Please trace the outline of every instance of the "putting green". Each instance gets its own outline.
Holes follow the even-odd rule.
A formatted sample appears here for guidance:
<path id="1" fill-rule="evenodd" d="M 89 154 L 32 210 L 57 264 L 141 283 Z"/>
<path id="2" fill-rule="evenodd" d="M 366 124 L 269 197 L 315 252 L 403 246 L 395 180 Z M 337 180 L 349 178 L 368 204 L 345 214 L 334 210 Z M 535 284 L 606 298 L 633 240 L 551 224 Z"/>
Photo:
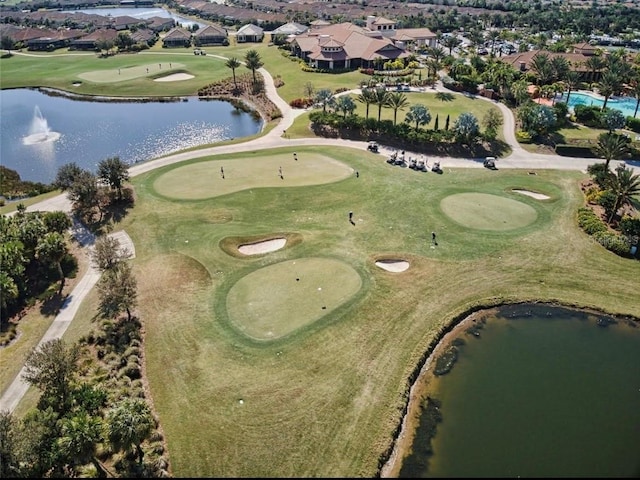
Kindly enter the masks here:
<path id="1" fill-rule="evenodd" d="M 362 285 L 362 280 L 357 272 L 348 264 L 334 259 L 320 258 L 304 258 L 282 262 L 257 270 L 239 280 L 228 293 L 226 306 L 232 324 L 245 335 L 260 340 L 271 340 L 283 337 L 320 319 L 346 302 L 359 291 Z"/>
<path id="2" fill-rule="evenodd" d="M 537 212 L 533 207 L 518 201 L 495 195 L 480 193 L 461 193 L 445 197 L 439 204 L 444 213 L 457 223 L 469 228 L 484 230 L 504 231 L 524 227 L 534 222 L 537 217 Z"/>
<path id="3" fill-rule="evenodd" d="M 158 177 L 153 185 L 157 193 L 169 198 L 195 200 L 208 198 L 254 188 L 273 187 L 285 187 L 322 184 L 334 182 L 348 177 L 353 174 L 353 169 L 345 164 L 324 155 L 306 152 L 295 160 L 292 153 L 272 155 L 250 160 L 246 159 L 205 161 L 187 164 L 173 169 Z"/>
<path id="4" fill-rule="evenodd" d="M 168 75 L 178 72 L 182 72 L 186 68 L 184 64 L 172 62 L 162 62 L 158 63 L 151 63 L 144 65 L 140 65 L 102 70 L 98 70 L 81 73 L 79 77 L 85 80 L 97 83 L 110 83 L 148 76 L 149 75 L 157 75 L 160 73 L 164 73 Z"/>

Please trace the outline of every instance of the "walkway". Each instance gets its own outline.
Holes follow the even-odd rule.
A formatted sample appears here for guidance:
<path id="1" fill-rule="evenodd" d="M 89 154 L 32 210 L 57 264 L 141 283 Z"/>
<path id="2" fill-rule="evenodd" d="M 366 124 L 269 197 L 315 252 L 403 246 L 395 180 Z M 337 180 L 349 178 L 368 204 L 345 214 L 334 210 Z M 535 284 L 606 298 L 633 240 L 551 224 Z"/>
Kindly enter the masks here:
<path id="1" fill-rule="evenodd" d="M 129 169 L 130 176 L 136 176 L 163 166 L 186 160 L 205 156 L 285 146 L 297 147 L 319 145 L 350 147 L 365 150 L 369 142 L 340 139 L 311 138 L 291 139 L 282 138 L 284 131 L 291 127 L 297 117 L 307 111 L 303 109 L 293 109 L 278 94 L 272 77 L 268 71 L 262 68 L 258 71 L 263 75 L 267 94 L 282 112 L 282 118 L 278 125 L 265 135 L 241 144 L 215 146 L 203 149 L 179 153 L 155 160 L 133 165 Z M 587 166 L 594 163 L 594 159 L 564 157 L 555 155 L 532 154 L 523 149 L 515 139 L 515 120 L 510 109 L 500 103 L 479 96 L 475 98 L 494 103 L 504 114 L 504 137 L 512 149 L 512 153 L 507 157 L 498 160 L 498 168 L 581 170 L 586 171 Z M 62 336 L 73 319 L 83 299 L 99 279 L 99 273 L 91 265 L 88 271 L 68 297 L 57 316 L 39 344 Z M 5 410 L 12 412 L 18 404 L 29 387 L 21 378 L 24 368 L 0 398 L 0 411 Z M 28 207 L 27 211 L 71 211 L 71 205 L 65 193 Z M 429 160 L 439 161 L 442 168 L 452 167 L 483 168 L 481 159 L 442 157 L 429 156 Z M 79 224 L 75 224 L 72 233 L 89 253 L 95 240 L 92 234 Z M 125 232 L 115 232 L 122 246 L 135 256 L 135 247 Z M 381 145 L 381 154 L 390 155 L 395 150 Z M 627 162 L 629 166 L 640 173 L 640 162 Z M 438 84 L 435 90 L 452 93 Z M 418 153 L 406 152 L 408 156 L 419 157 Z M 616 164 L 613 160 L 612 167 Z"/>

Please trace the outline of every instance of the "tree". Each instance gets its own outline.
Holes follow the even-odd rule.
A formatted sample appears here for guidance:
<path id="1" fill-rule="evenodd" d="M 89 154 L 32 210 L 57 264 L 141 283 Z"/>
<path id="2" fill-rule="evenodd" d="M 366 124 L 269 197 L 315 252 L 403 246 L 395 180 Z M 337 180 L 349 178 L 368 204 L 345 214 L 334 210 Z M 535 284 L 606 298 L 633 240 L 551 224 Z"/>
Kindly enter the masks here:
<path id="1" fill-rule="evenodd" d="M 621 89 L 622 85 L 620 78 L 615 72 L 605 71 L 598 85 L 599 94 L 605 97 L 603 104 L 602 109 L 603 111 L 605 109 L 609 98 Z"/>
<path id="2" fill-rule="evenodd" d="M 102 423 L 100 418 L 92 416 L 83 410 L 71 418 L 62 419 L 61 435 L 56 441 L 61 453 L 71 465 L 84 465 L 91 462 L 95 467 L 100 478 L 106 477 L 107 473 L 102 465 L 96 456 L 96 450 L 102 439 Z"/>
<path id="3" fill-rule="evenodd" d="M 97 179 L 91 172 L 82 170 L 74 180 L 68 191 L 68 197 L 72 204 L 73 210 L 81 216 L 88 216 L 94 208 L 98 206 L 98 190 Z"/>
<path id="4" fill-rule="evenodd" d="M 366 108 L 365 117 L 367 120 L 369 117 L 369 108 L 371 104 L 375 102 L 375 94 L 373 90 L 369 89 L 363 89 L 356 99 L 359 102 L 364 104 Z"/>
<path id="5" fill-rule="evenodd" d="M 67 348 L 63 340 L 59 339 L 53 339 L 43 343 L 31 352 L 25 361 L 23 377 L 25 381 L 41 390 L 43 394 L 39 403 L 52 407 L 54 411 L 61 413 L 68 411 L 72 384 L 77 368 L 77 363 L 79 356 L 79 347 L 75 344 Z"/>
<path id="6" fill-rule="evenodd" d="M 116 266 L 128 258 L 130 254 L 126 248 L 121 248 L 120 242 L 112 236 L 104 235 L 97 238 L 90 255 L 94 265 L 102 272 L 116 268 Z"/>
<path id="7" fill-rule="evenodd" d="M 310 98 L 313 97 L 314 91 L 315 93 L 315 88 L 313 84 L 311 82 L 307 82 L 304 86 L 304 92 L 306 96 L 306 97 Z"/>
<path id="8" fill-rule="evenodd" d="M 378 115 L 377 119 L 379 124 L 381 117 L 381 112 L 383 107 L 387 105 L 389 96 L 389 92 L 387 91 L 385 87 L 377 87 L 374 91 L 374 99 L 373 104 L 377 105 L 378 109 Z"/>
<path id="9" fill-rule="evenodd" d="M 334 96 L 331 90 L 327 89 L 322 89 L 317 91 L 315 97 L 315 102 L 322 105 L 323 109 L 323 113 L 326 113 L 326 107 L 332 103 Z"/>
<path id="10" fill-rule="evenodd" d="M 122 198 L 122 183 L 129 180 L 128 165 L 117 156 L 100 161 L 98 165 L 98 178 L 102 180 L 108 184 L 112 190 L 116 190 L 119 199 Z"/>
<path id="11" fill-rule="evenodd" d="M 7 50 L 10 55 L 11 53 L 12 48 L 13 50 L 14 45 L 13 41 L 10 36 L 2 35 L 0 38 L 0 46 L 3 50 Z"/>
<path id="12" fill-rule="evenodd" d="M 458 47 L 462 42 L 462 40 L 455 36 L 451 35 L 443 38 L 440 43 L 441 43 L 444 47 L 449 49 L 449 55 L 453 55 L 452 54 L 453 49 Z"/>
<path id="13" fill-rule="evenodd" d="M 431 120 L 431 115 L 427 107 L 421 104 L 414 104 L 409 107 L 409 110 L 405 117 L 405 122 L 410 124 L 414 124 L 417 131 L 420 126 L 428 124 Z"/>
<path id="14" fill-rule="evenodd" d="M 65 283 L 65 278 L 61 264 L 62 261 L 68 253 L 67 245 L 64 238 L 60 233 L 54 232 L 48 232 L 39 241 L 36 248 L 36 258 L 43 263 L 53 263 L 57 270 L 60 281 L 60 284 L 58 294 L 61 294 Z"/>
<path id="15" fill-rule="evenodd" d="M 398 110 L 404 110 L 409 104 L 406 94 L 399 92 L 394 92 L 389 94 L 387 100 L 386 105 L 393 110 L 394 114 L 393 120 L 393 124 L 396 125 L 397 121 L 397 114 Z"/>
<path id="16" fill-rule="evenodd" d="M 464 112 L 456 120 L 452 129 L 454 132 L 456 137 L 461 143 L 469 145 L 473 143 L 479 134 L 479 127 L 477 119 L 472 113 Z"/>
<path id="17" fill-rule="evenodd" d="M 127 315 L 127 320 L 131 321 L 132 317 L 131 310 L 137 305 L 137 283 L 133 275 L 132 270 L 129 264 L 125 262 L 121 262 L 116 264 L 114 268 L 104 271 L 97 285 L 99 301 L 99 310 L 103 317 L 108 318 L 116 318 L 121 312 L 126 311 Z"/>
<path id="18" fill-rule="evenodd" d="M 597 155 L 605 160 L 605 170 L 608 172 L 610 161 L 614 159 L 622 159 L 628 152 L 628 143 L 629 141 L 625 136 L 614 133 L 601 133 L 598 137 L 598 142 L 594 149 L 594 150 Z"/>
<path id="19" fill-rule="evenodd" d="M 235 57 L 230 57 L 225 63 L 226 67 L 231 69 L 232 71 L 234 86 L 235 90 L 237 91 L 238 89 L 236 77 L 236 69 L 240 67 L 241 66 L 241 62 Z M 255 77 L 254 80 L 255 82 Z"/>
<path id="20" fill-rule="evenodd" d="M 485 129 L 490 129 L 497 130 L 503 123 L 503 117 L 500 112 L 494 109 L 489 109 L 482 119 L 482 123 Z"/>
<path id="21" fill-rule="evenodd" d="M 636 99 L 636 104 L 633 117 L 636 118 L 640 104 L 640 78 L 637 78 L 632 81 L 632 93 L 633 95 Z"/>
<path id="22" fill-rule="evenodd" d="M 550 58 L 548 54 L 544 53 L 536 53 L 531 60 L 530 67 L 531 71 L 536 75 L 537 85 L 544 85 L 548 83 L 552 80 L 553 76 L 553 69 L 550 62 Z"/>
<path id="23" fill-rule="evenodd" d="M 602 56 L 594 55 L 587 58 L 584 63 L 585 67 L 589 70 L 590 74 L 590 78 L 592 82 L 594 81 L 598 72 L 605 66 L 605 62 Z"/>
<path id="24" fill-rule="evenodd" d="M 565 101 L 568 106 L 569 102 L 570 95 L 573 90 L 577 89 L 580 83 L 580 75 L 575 71 L 571 70 L 566 73 L 563 81 L 564 85 L 567 90 L 567 96 Z"/>
<path id="25" fill-rule="evenodd" d="M 17 453 L 16 438 L 16 431 L 17 427 L 16 422 L 11 413 L 7 411 L 0 411 L 0 478 L 15 478 L 19 477 L 19 465 Z"/>
<path id="26" fill-rule="evenodd" d="M 619 110 L 611 109 L 607 109 L 604 113 L 603 118 L 603 122 L 606 126 L 610 134 L 615 130 L 624 128 L 626 121 L 625 117 Z"/>
<path id="27" fill-rule="evenodd" d="M 264 64 L 257 50 L 253 49 L 248 51 L 245 55 L 245 63 L 246 67 L 252 71 L 253 77 L 253 83 L 255 84 L 257 81 L 256 74 L 256 70 L 260 69 Z"/>
<path id="28" fill-rule="evenodd" d="M 75 181 L 80 175 L 84 171 L 74 162 L 60 166 L 58 170 L 54 182 L 55 186 L 63 191 L 69 190 Z"/>
<path id="29" fill-rule="evenodd" d="M 127 398 L 119 403 L 118 406 L 109 411 L 106 417 L 107 438 L 116 450 L 121 451 L 128 452 L 134 449 L 137 455 L 139 464 L 142 464 L 144 455 L 141 445 L 144 440 L 148 437 L 155 427 L 155 423 L 148 406 L 144 400 L 136 398 L 131 399 Z"/>
<path id="30" fill-rule="evenodd" d="M 44 212 L 42 219 L 47 231 L 60 233 L 61 234 L 65 233 L 72 225 L 72 221 L 66 213 L 62 211 L 52 211 L 50 212 Z"/>
<path id="31" fill-rule="evenodd" d="M 546 134 L 548 132 L 555 126 L 557 121 L 556 114 L 553 108 L 545 105 L 540 105 L 533 102 L 529 102 L 519 108 L 517 112 L 517 117 L 521 125 L 521 129 L 527 132 L 533 137 Z"/>
<path id="32" fill-rule="evenodd" d="M 616 171 L 615 175 L 610 177 L 610 190 L 615 194 L 615 202 L 611 213 L 608 219 L 608 223 L 610 224 L 620 208 L 627 204 L 631 204 L 634 197 L 640 193 L 640 174 L 634 174 L 633 170 L 625 166 L 620 166 Z"/>
<path id="33" fill-rule="evenodd" d="M 342 95 L 335 100 L 335 106 L 336 110 L 343 113 L 343 118 L 345 118 L 353 113 L 356 108 L 355 101 L 350 96 L 346 95 Z"/>

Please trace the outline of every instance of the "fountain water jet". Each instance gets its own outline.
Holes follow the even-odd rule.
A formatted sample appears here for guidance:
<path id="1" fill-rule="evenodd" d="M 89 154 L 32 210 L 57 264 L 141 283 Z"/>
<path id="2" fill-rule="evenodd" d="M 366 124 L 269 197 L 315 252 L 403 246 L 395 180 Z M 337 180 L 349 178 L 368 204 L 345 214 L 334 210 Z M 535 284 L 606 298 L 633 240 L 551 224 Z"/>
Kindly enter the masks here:
<path id="1" fill-rule="evenodd" d="M 40 144 L 55 141 L 60 138 L 60 133 L 51 131 L 47 121 L 42 114 L 37 104 L 34 111 L 34 115 L 28 135 L 23 138 L 23 144 L 28 145 Z"/>

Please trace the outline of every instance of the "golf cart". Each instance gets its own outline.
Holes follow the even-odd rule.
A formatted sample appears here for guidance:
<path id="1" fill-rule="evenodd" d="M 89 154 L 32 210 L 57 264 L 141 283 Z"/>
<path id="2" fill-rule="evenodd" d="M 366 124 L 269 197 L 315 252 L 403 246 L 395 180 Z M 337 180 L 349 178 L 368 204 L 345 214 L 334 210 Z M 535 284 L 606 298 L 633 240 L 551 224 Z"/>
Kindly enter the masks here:
<path id="1" fill-rule="evenodd" d="M 374 153 L 378 153 L 379 151 L 379 147 L 377 143 L 373 141 L 372 141 L 368 143 L 367 149 L 370 151 Z"/>
<path id="2" fill-rule="evenodd" d="M 492 170 L 497 170 L 497 168 L 495 165 L 496 158 L 494 157 L 486 157 L 483 163 L 484 167 L 485 167 Z"/>
<path id="3" fill-rule="evenodd" d="M 442 175 L 443 171 L 440 167 L 440 163 L 438 162 L 434 162 L 433 167 L 432 165 L 431 171 Z"/>

